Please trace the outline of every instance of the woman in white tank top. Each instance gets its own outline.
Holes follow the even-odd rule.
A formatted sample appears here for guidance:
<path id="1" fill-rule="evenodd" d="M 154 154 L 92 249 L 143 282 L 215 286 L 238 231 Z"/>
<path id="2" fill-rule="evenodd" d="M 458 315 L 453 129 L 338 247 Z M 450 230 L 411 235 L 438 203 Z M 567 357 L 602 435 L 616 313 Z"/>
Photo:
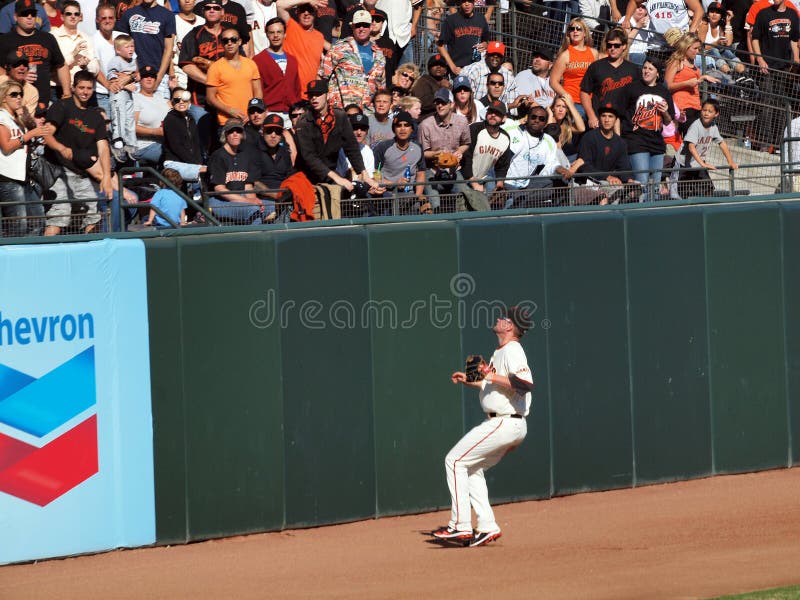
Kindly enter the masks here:
<path id="1" fill-rule="evenodd" d="M 717 70 L 730 77 L 733 73 L 740 74 L 744 73 L 745 67 L 733 51 L 732 47 L 733 41 L 733 33 L 732 28 L 728 21 L 732 16 L 732 12 L 728 11 L 727 15 L 719 2 L 712 2 L 707 9 L 704 19 L 698 30 L 698 36 L 704 44 L 700 54 L 696 58 L 695 63 L 700 69 L 705 61 L 705 70 Z"/>
<path id="2" fill-rule="evenodd" d="M 28 162 L 28 145 L 31 140 L 54 133 L 51 125 L 27 129 L 19 116 L 22 111 L 22 85 L 14 80 L 9 79 L 0 84 L 0 216 L 0 232 L 12 236 L 25 236 L 43 228 L 44 212 L 43 207 L 29 183 Z"/>

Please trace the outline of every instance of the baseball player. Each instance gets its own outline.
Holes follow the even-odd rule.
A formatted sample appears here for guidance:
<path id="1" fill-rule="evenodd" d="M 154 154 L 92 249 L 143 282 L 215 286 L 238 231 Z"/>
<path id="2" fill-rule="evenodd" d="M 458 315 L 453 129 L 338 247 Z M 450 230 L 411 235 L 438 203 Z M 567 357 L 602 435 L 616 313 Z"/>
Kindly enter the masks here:
<path id="1" fill-rule="evenodd" d="M 446 476 L 452 500 L 451 518 L 447 526 L 432 532 L 433 537 L 468 542 L 473 548 L 501 537 L 501 531 L 495 520 L 489 501 L 484 472 L 499 462 L 504 455 L 522 443 L 527 433 L 526 417 L 530 411 L 533 381 L 524 351 L 519 340 L 531 324 L 527 313 L 518 307 L 510 307 L 503 316 L 497 319 L 493 328 L 498 340 L 498 347 L 493 354 L 490 363 L 480 369 L 484 376 L 482 380 L 470 381 L 466 372 L 459 371 L 452 374 L 451 381 L 480 389 L 479 398 L 487 419 L 467 433 L 449 452 L 445 458 Z M 473 536 L 471 508 L 474 508 L 477 518 L 477 528 Z"/>

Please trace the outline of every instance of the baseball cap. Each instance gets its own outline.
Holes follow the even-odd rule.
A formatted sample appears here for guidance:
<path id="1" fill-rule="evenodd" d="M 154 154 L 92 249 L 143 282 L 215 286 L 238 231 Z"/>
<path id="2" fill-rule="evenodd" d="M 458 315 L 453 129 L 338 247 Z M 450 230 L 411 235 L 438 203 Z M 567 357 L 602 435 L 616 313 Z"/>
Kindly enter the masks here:
<path id="1" fill-rule="evenodd" d="M 439 65 L 447 68 L 448 66 L 447 62 L 441 54 L 438 53 L 431 56 L 428 61 L 428 68 L 429 70 L 432 66 Z"/>
<path id="2" fill-rule="evenodd" d="M 251 109 L 255 109 L 259 112 L 266 112 L 266 107 L 262 99 L 258 98 L 252 98 L 248 103 L 247 109 L 249 113 Z"/>
<path id="3" fill-rule="evenodd" d="M 492 111 L 497 113 L 503 116 L 507 116 L 507 109 L 505 103 L 499 100 L 495 100 L 490 102 L 486 109 L 488 113 L 488 111 Z"/>
<path id="4" fill-rule="evenodd" d="M 486 54 L 499 54 L 504 55 L 506 49 L 505 45 L 501 42 L 493 41 L 488 43 Z"/>
<path id="5" fill-rule="evenodd" d="M 369 129 L 369 121 L 368 117 L 361 113 L 357 113 L 349 116 L 349 120 L 353 128 Z"/>
<path id="6" fill-rule="evenodd" d="M 399 111 L 395 116 L 392 122 L 392 128 L 394 129 L 395 126 L 400 123 L 403 122 L 413 125 L 414 121 L 411 115 L 406 111 Z"/>
<path id="7" fill-rule="evenodd" d="M 388 16 L 386 12 L 381 9 L 373 8 L 369 10 L 373 22 L 376 17 L 385 21 L 388 20 Z"/>
<path id="8" fill-rule="evenodd" d="M 151 65 L 146 65 L 140 69 L 140 78 L 150 77 L 154 78 L 157 76 L 158 70 Z"/>
<path id="9" fill-rule="evenodd" d="M 275 113 L 271 113 L 266 116 L 262 125 L 262 129 L 280 129 L 282 132 L 284 128 L 284 119 L 279 115 Z"/>
<path id="10" fill-rule="evenodd" d="M 434 97 L 434 101 L 438 100 L 449 103 L 453 102 L 453 98 L 452 94 L 450 90 L 445 88 L 441 88 L 436 91 Z"/>
<path id="11" fill-rule="evenodd" d="M 311 80 L 307 85 L 306 96 L 314 96 L 326 94 L 328 93 L 328 82 L 325 80 Z"/>
<path id="12" fill-rule="evenodd" d="M 611 103 L 607 103 L 601 106 L 600 106 L 597 112 L 598 116 L 604 113 L 609 113 L 613 114 L 618 117 L 621 116 L 619 112 Z"/>
<path id="13" fill-rule="evenodd" d="M 465 88 L 472 91 L 471 83 L 468 77 L 460 75 L 454 79 L 452 88 L 454 92 L 460 89 Z"/>
<path id="14" fill-rule="evenodd" d="M 522 335 L 531 328 L 532 322 L 532 317 L 526 308 L 515 306 L 511 306 L 506 309 L 505 313 L 505 317 L 509 319 L 519 330 Z"/>
<path id="15" fill-rule="evenodd" d="M 538 47 L 540 48 L 535 48 L 532 52 L 532 57 L 539 56 L 549 61 L 553 60 L 551 51 L 542 47 Z"/>
<path id="16" fill-rule="evenodd" d="M 353 24 L 363 23 L 372 24 L 372 16 L 369 11 L 361 9 L 354 12 L 349 23 Z"/>
<path id="17" fill-rule="evenodd" d="M 8 53 L 5 61 L 5 65 L 11 68 L 16 67 L 20 65 L 29 65 L 29 60 L 27 56 L 18 54 L 18 50 L 13 50 Z"/>
<path id="18" fill-rule="evenodd" d="M 15 13 L 18 14 L 30 10 L 36 10 L 36 3 L 32 0 L 16 0 L 15 5 Z"/>
<path id="19" fill-rule="evenodd" d="M 240 119 L 236 118 L 232 118 L 227 120 L 223 128 L 223 134 L 226 135 L 232 131 L 237 130 L 244 131 L 244 124 Z"/>

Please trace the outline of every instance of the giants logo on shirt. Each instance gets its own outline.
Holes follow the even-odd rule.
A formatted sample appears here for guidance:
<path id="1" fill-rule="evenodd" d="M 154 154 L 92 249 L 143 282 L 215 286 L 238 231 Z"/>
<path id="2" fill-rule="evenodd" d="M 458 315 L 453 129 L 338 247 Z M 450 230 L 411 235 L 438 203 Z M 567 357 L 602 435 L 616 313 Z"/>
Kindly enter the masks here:
<path id="1" fill-rule="evenodd" d="M 83 133 L 86 133 L 94 135 L 96 132 L 96 130 L 87 126 L 81 119 L 77 118 L 71 118 L 66 122 L 76 128 Z"/>
<path id="2" fill-rule="evenodd" d="M 661 128 L 662 120 L 657 108 L 658 103 L 664 101 L 662 97 L 652 94 L 645 94 L 640 97 L 637 102 L 632 120 L 634 131 L 639 128 L 652 131 L 659 131 Z"/>
<path id="3" fill-rule="evenodd" d="M 791 31 L 791 20 L 786 18 L 777 18 L 769 21 L 769 29 L 773 38 L 788 38 Z"/>
<path id="4" fill-rule="evenodd" d="M 455 37 L 462 37 L 469 36 L 480 37 L 482 33 L 482 29 L 480 27 L 472 26 L 466 26 L 462 27 L 458 27 L 454 29 L 454 33 Z"/>
<path id="5" fill-rule="evenodd" d="M 617 81 L 611 78 L 605 78 L 601 84 L 600 96 L 605 96 L 609 92 L 615 90 L 620 89 L 632 83 L 632 76 L 626 76 Z"/>
<path id="6" fill-rule="evenodd" d="M 131 33 L 159 34 L 161 30 L 161 23 L 157 21 L 150 21 L 143 15 L 134 15 L 130 17 L 129 26 Z"/>
<path id="7" fill-rule="evenodd" d="M 488 145 L 477 145 L 475 153 L 477 155 L 487 155 L 487 154 L 499 159 L 502 154 L 500 148 Z"/>
<path id="8" fill-rule="evenodd" d="M 18 47 L 16 54 L 19 56 L 24 56 L 28 58 L 30 64 L 34 64 L 38 65 L 49 59 L 49 50 L 40 44 L 28 44 Z"/>
<path id="9" fill-rule="evenodd" d="M 225 180 L 226 183 L 233 182 L 246 182 L 248 177 L 248 173 L 240 171 L 234 171 L 232 172 L 227 172 Z"/>

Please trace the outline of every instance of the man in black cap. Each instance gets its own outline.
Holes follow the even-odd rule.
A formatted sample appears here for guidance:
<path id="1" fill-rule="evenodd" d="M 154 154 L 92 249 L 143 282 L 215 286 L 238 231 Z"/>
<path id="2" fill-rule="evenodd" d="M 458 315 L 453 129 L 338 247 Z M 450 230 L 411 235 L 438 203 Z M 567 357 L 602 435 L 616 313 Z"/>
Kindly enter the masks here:
<path id="1" fill-rule="evenodd" d="M 407 111 L 399 111 L 392 120 L 393 138 L 379 142 L 374 149 L 375 161 L 382 165 L 383 183 L 405 184 L 397 189 L 397 193 L 413 195 L 415 208 L 419 204 L 419 212 L 429 212 L 431 208 L 424 195 L 424 190 L 426 179 L 426 164 L 421 146 L 411 140 L 414 127 L 414 119 Z"/>
<path id="2" fill-rule="evenodd" d="M 531 409 L 533 379 L 524 350 L 519 340 L 532 325 L 530 312 L 521 307 L 510 307 L 495 322 L 493 328 L 498 343 L 489 363 L 479 368 L 479 379 L 475 380 L 462 371 L 453 372 L 450 381 L 477 389 L 482 410 L 486 413 L 487 418 L 465 435 L 448 453 L 445 460 L 447 482 L 451 495 L 451 515 L 448 525 L 431 532 L 438 539 L 463 541 L 474 547 L 498 539 L 502 534 L 493 514 L 484 475 L 485 471 L 497 464 L 506 454 L 521 444 L 527 433 L 526 419 Z M 473 533 L 472 508 L 476 512 L 477 526 Z"/>
<path id="3" fill-rule="evenodd" d="M 357 174 L 371 189 L 371 193 L 378 194 L 384 191 L 366 170 L 358 144 L 347 116 L 342 110 L 330 108 L 327 100 L 328 84 L 326 80 L 316 80 L 308 83 L 306 94 L 312 107 L 295 124 L 298 150 L 296 168 L 304 173 L 312 184 L 332 185 L 341 186 L 349 192 L 353 190 L 353 182 L 336 173 L 339 151 L 343 150 Z"/>
<path id="4" fill-rule="evenodd" d="M 15 0 L 15 15 L 16 25 L 14 29 L 8 33 L 0 36 L 0 57 L 5 57 L 12 51 L 16 51 L 28 57 L 30 64 L 37 66 L 37 78 L 34 84 L 39 93 L 39 100 L 47 104 L 52 100 L 50 82 L 51 76 L 55 73 L 58 82 L 62 88 L 64 97 L 70 97 L 70 75 L 62 53 L 54 36 L 36 28 L 37 9 L 34 0 Z"/>
<path id="5" fill-rule="evenodd" d="M 267 115 L 267 110 L 263 99 L 259 98 L 253 98 L 248 102 L 247 109 L 248 120 L 244 127 L 245 136 L 242 142 L 242 147 L 254 151 L 263 152 L 266 148 L 262 134 L 262 130 L 265 119 Z"/>
<path id="6" fill-rule="evenodd" d="M 28 82 L 27 78 L 29 70 L 29 61 L 27 56 L 23 55 L 16 50 L 11 50 L 6 57 L 3 65 L 7 74 L 0 77 L 0 82 L 9 79 L 16 81 L 23 87 L 23 109 L 27 111 L 29 115 L 33 116 L 38 105 L 39 95 L 37 88 Z"/>
<path id="7" fill-rule="evenodd" d="M 451 85 L 447 76 L 449 71 L 448 70 L 447 62 L 441 54 L 434 54 L 429 58 L 427 66 L 428 73 L 419 77 L 412 86 L 409 93 L 420 100 L 421 104 L 421 110 L 419 119 L 421 120 L 435 113 L 434 97 L 437 91 L 442 88 L 449 89 Z"/>
<path id="8" fill-rule="evenodd" d="M 371 125 L 368 117 L 362 113 L 356 113 L 348 116 L 351 125 L 363 159 L 365 169 L 367 173 L 374 173 L 376 164 L 371 146 L 368 142 Z M 345 178 L 354 179 L 356 174 L 353 170 L 351 164 L 344 151 L 340 149 L 337 165 L 337 172 Z"/>
<path id="9" fill-rule="evenodd" d="M 531 68 L 519 72 L 516 76 L 517 92 L 526 97 L 526 103 L 529 107 L 534 102 L 546 109 L 550 107 L 555 97 L 555 93 L 550 86 L 549 76 L 552 65 L 552 54 L 550 50 L 545 48 L 533 49 L 531 64 Z"/>
<path id="10" fill-rule="evenodd" d="M 47 122 L 54 126 L 55 134 L 44 138 L 47 146 L 47 156 L 51 163 L 63 165 L 63 173 L 52 187 L 55 197 L 61 200 L 97 198 L 104 194 L 110 201 L 112 194 L 110 151 L 105 121 L 101 113 L 87 105 L 94 92 L 95 77 L 88 71 L 80 70 L 74 75 L 71 96 L 53 104 L 47 112 Z M 70 223 L 72 208 L 69 203 L 58 202 L 53 204 L 47 214 L 45 236 L 56 236 Z M 83 232 L 92 233 L 102 218 L 97 210 L 97 201 L 85 202 L 87 211 L 83 219 Z"/>
<path id="11" fill-rule="evenodd" d="M 262 203 L 254 192 L 254 183 L 258 176 L 260 168 L 257 155 L 242 148 L 242 142 L 245 135 L 243 122 L 235 117 L 227 120 L 222 129 L 221 139 L 222 147 L 213 152 L 208 161 L 208 170 L 209 184 L 216 193 L 229 191 L 245 193 L 221 194 L 217 197 L 209 198 L 209 205 L 217 217 L 242 225 L 247 224 L 257 224 L 274 219 L 274 201 L 266 200 Z"/>

